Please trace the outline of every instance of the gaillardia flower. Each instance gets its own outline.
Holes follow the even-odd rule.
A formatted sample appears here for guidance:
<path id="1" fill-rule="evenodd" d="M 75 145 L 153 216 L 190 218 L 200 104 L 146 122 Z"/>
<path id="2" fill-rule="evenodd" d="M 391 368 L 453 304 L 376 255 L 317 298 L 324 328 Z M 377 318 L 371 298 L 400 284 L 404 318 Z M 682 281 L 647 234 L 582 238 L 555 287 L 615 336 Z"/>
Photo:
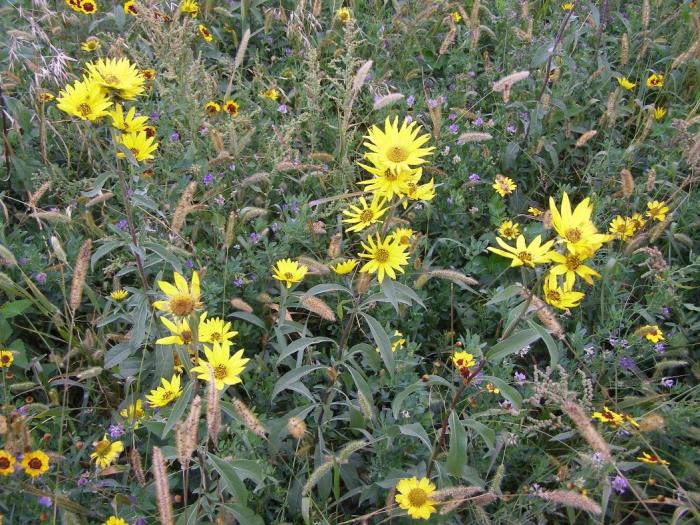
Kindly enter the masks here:
<path id="1" fill-rule="evenodd" d="M 226 112 L 232 117 L 234 117 L 238 116 L 240 107 L 238 103 L 236 101 L 232 100 L 226 100 L 223 107 Z"/>
<path id="2" fill-rule="evenodd" d="M 429 519 L 431 514 L 435 512 L 435 502 L 430 496 L 437 490 L 427 477 L 419 480 L 415 477 L 411 478 L 401 479 L 396 486 L 397 494 L 395 499 L 401 509 L 406 510 L 410 517 L 417 519 Z"/>
<path id="3" fill-rule="evenodd" d="M 647 88 L 654 89 L 663 87 L 664 81 L 664 75 L 658 74 L 652 74 L 647 78 L 646 83 Z"/>
<path id="4" fill-rule="evenodd" d="M 110 441 L 105 434 L 103 439 L 93 444 L 95 451 L 90 454 L 90 458 L 94 460 L 97 466 L 102 469 L 106 468 L 116 460 L 124 449 L 124 444 L 120 441 Z"/>
<path id="5" fill-rule="evenodd" d="M 636 458 L 647 464 L 654 465 L 667 465 L 670 463 L 656 455 L 645 452 L 642 452 L 642 456 Z"/>
<path id="6" fill-rule="evenodd" d="M 9 475 L 14 473 L 14 468 L 16 461 L 15 457 L 11 454 L 5 450 L 0 449 L 0 475 L 5 476 Z"/>
<path id="7" fill-rule="evenodd" d="M 308 267 L 290 259 L 281 259 L 272 268 L 273 272 L 272 277 L 277 280 L 285 282 L 287 288 L 291 288 L 292 284 L 300 282 L 304 277 L 308 271 Z"/>
<path id="8" fill-rule="evenodd" d="M 7 349 L 2 349 L 4 350 L 0 350 L 0 368 L 9 368 L 14 361 L 14 355 L 11 351 Z"/>
<path id="9" fill-rule="evenodd" d="M 21 461 L 21 465 L 25 473 L 31 477 L 38 477 L 48 471 L 49 467 L 49 458 L 42 450 L 37 450 L 26 453 Z"/>
<path id="10" fill-rule="evenodd" d="M 403 273 L 404 268 L 408 263 L 406 252 L 407 246 L 400 244 L 391 236 L 387 236 L 383 241 L 377 232 L 376 240 L 370 236 L 367 239 L 367 245 L 363 241 L 361 244 L 365 251 L 359 254 L 359 257 L 369 259 L 359 271 L 371 274 L 377 273 L 379 283 L 383 281 L 385 274 L 392 279 L 396 279 L 396 271 Z"/>
<path id="11" fill-rule="evenodd" d="M 240 376 L 249 360 L 243 357 L 244 350 L 240 349 L 233 355 L 230 354 L 229 348 L 225 348 L 218 343 L 214 343 L 212 348 L 204 347 L 204 353 L 207 359 L 198 358 L 198 366 L 192 368 L 191 372 L 198 374 L 197 378 L 207 381 L 211 381 L 210 372 L 210 366 L 212 370 L 217 390 L 222 390 L 228 386 L 242 382 Z"/>
<path id="12" fill-rule="evenodd" d="M 433 153 L 434 147 L 422 147 L 430 138 L 429 134 L 419 135 L 421 128 L 415 121 L 410 123 L 405 119 L 399 129 L 397 116 L 392 123 L 388 116 L 385 121 L 383 131 L 374 124 L 365 138 L 369 139 L 363 144 L 371 151 L 364 156 L 377 167 L 392 170 L 399 172 L 427 162 L 425 157 Z"/>
<path id="13" fill-rule="evenodd" d="M 158 285 L 162 291 L 166 294 L 167 299 L 154 302 L 154 307 L 159 310 L 167 312 L 178 318 L 186 317 L 195 311 L 201 309 L 202 305 L 200 301 L 200 286 L 198 273 L 196 271 L 192 273 L 191 285 L 189 285 L 184 277 L 175 271 L 174 276 L 174 285 L 165 281 L 158 281 Z"/>

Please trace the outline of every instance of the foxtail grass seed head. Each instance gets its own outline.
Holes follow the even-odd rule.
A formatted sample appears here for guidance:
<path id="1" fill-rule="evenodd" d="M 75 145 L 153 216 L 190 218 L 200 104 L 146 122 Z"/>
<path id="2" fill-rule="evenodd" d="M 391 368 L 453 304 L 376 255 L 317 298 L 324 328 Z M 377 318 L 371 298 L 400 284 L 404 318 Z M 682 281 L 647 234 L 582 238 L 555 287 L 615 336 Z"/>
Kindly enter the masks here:
<path id="1" fill-rule="evenodd" d="M 302 496 L 308 495 L 309 492 L 316 486 L 323 476 L 329 472 L 335 463 L 334 457 L 331 459 L 326 461 L 316 468 L 309 477 L 307 481 L 304 485 L 302 489 Z"/>
<path id="2" fill-rule="evenodd" d="M 206 418 L 208 434 L 213 444 L 216 444 L 221 427 L 221 411 L 219 403 L 219 393 L 216 387 L 216 380 L 215 380 L 213 367 L 209 364 L 209 378 L 207 396 L 207 403 Z"/>
<path id="3" fill-rule="evenodd" d="M 289 418 L 287 422 L 287 429 L 290 435 L 298 441 L 304 438 L 306 433 L 307 429 L 306 425 L 303 419 L 294 416 Z"/>
<path id="4" fill-rule="evenodd" d="M 460 144 L 475 142 L 481 142 L 490 140 L 494 137 L 491 134 L 483 132 L 467 132 L 459 135 L 457 142 Z"/>
<path id="5" fill-rule="evenodd" d="M 379 110 L 395 103 L 404 98 L 404 95 L 400 93 L 391 93 L 379 98 L 380 99 L 376 100 L 373 106 L 373 110 Z"/>
<path id="6" fill-rule="evenodd" d="M 590 419 L 579 405 L 572 401 L 566 400 L 561 405 L 562 409 L 577 427 L 581 435 L 591 447 L 595 451 L 599 453 L 603 460 L 610 461 L 612 458 L 609 446 L 593 426 Z"/>
<path id="7" fill-rule="evenodd" d="M 337 233 L 332 236 L 327 249 L 327 254 L 330 259 L 335 259 L 339 257 L 341 253 L 342 234 Z"/>
<path id="8" fill-rule="evenodd" d="M 620 40 L 620 45 L 619 62 L 621 66 L 625 66 L 629 61 L 629 37 L 627 33 L 623 33 L 623 34 Z"/>
<path id="9" fill-rule="evenodd" d="M 576 142 L 575 147 L 578 148 L 582 147 L 591 139 L 598 133 L 597 130 L 588 130 L 580 136 Z"/>
<path id="10" fill-rule="evenodd" d="M 224 249 L 230 249 L 235 239 L 235 234 L 236 220 L 237 216 L 235 211 L 231 211 L 228 216 L 228 220 L 227 220 L 224 238 Z"/>
<path id="11" fill-rule="evenodd" d="M 311 274 L 326 275 L 330 273 L 329 267 L 321 262 L 306 256 L 301 256 L 297 258 L 298 263 L 306 266 Z"/>
<path id="12" fill-rule="evenodd" d="M 529 71 L 518 71 L 510 74 L 500 79 L 493 84 L 492 90 L 495 92 L 501 92 L 507 88 L 509 88 L 516 83 L 521 81 L 529 77 L 530 73 Z"/>
<path id="13" fill-rule="evenodd" d="M 50 187 L 51 183 L 48 181 L 42 184 L 31 196 L 28 202 L 28 208 L 32 209 L 36 208 L 40 200 Z"/>
<path id="14" fill-rule="evenodd" d="M 600 515 L 602 511 L 601 507 L 593 500 L 575 491 L 559 490 L 552 491 L 541 491 L 536 493 L 536 495 L 545 500 L 560 504 L 561 505 L 578 509 L 588 512 L 595 515 Z"/>
<path id="15" fill-rule="evenodd" d="M 652 192 L 655 186 L 657 173 L 655 168 L 653 168 L 653 167 L 648 170 L 647 175 L 646 186 L 646 190 L 649 194 L 650 193 Z"/>
<path id="16" fill-rule="evenodd" d="M 135 478 L 138 482 L 141 487 L 146 487 L 146 481 L 144 472 L 142 459 L 136 447 L 130 449 L 128 457 L 130 466 Z"/>
<path id="17" fill-rule="evenodd" d="M 64 264 L 68 264 L 67 257 L 65 252 L 59 239 L 55 236 L 50 236 L 50 243 L 55 256 L 60 262 Z"/>
<path id="18" fill-rule="evenodd" d="M 174 525 L 171 496 L 169 490 L 167 472 L 167 468 L 163 454 L 159 447 L 154 447 L 153 451 L 152 466 L 156 490 L 156 496 L 160 525 Z"/>
<path id="19" fill-rule="evenodd" d="M 330 322 L 336 322 L 336 317 L 332 309 L 321 299 L 317 297 L 307 297 L 306 299 L 302 300 L 301 304 L 303 304 L 310 312 L 314 313 L 323 319 Z"/>
<path id="20" fill-rule="evenodd" d="M 247 428 L 260 437 L 265 438 L 267 437 L 267 432 L 265 428 L 257 417 L 248 407 L 243 401 L 233 396 L 232 403 L 235 411 Z"/>
<path id="21" fill-rule="evenodd" d="M 171 229 L 174 234 L 179 234 L 185 222 L 186 217 L 190 212 L 192 202 L 197 186 L 197 181 L 191 181 L 182 194 L 175 209 L 171 223 Z"/>
<path id="22" fill-rule="evenodd" d="M 460 272 L 454 270 L 450 270 L 436 269 L 428 272 L 429 277 L 435 277 L 453 282 L 453 283 L 471 286 L 476 286 L 480 283 L 478 281 Z"/>
<path id="23" fill-rule="evenodd" d="M 628 169 L 625 168 L 621 170 L 620 174 L 623 196 L 628 199 L 632 194 L 634 190 L 634 180 L 632 174 Z"/>
<path id="24" fill-rule="evenodd" d="M 249 313 L 253 313 L 253 309 L 251 305 L 239 298 L 235 298 L 230 301 L 231 306 L 236 309 L 242 311 Z"/>
<path id="25" fill-rule="evenodd" d="M 642 5 L 642 12 L 641 17 L 642 27 L 645 31 L 649 28 L 650 16 L 650 4 L 649 0 L 643 0 Z"/>
<path id="26" fill-rule="evenodd" d="M 86 280 L 91 253 L 92 245 L 92 239 L 87 239 L 82 245 L 79 251 L 74 267 L 71 285 L 70 298 L 69 303 L 71 310 L 75 311 L 79 307 L 82 297 L 83 290 Z"/>

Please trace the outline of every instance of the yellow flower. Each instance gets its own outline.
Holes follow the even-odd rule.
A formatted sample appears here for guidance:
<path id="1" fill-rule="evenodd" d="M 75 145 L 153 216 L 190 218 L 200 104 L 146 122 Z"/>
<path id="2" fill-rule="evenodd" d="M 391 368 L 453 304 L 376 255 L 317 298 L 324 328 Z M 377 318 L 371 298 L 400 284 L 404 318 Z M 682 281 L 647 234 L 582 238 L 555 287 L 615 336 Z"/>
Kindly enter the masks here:
<path id="1" fill-rule="evenodd" d="M 387 207 L 382 207 L 384 203 L 384 199 L 380 197 L 374 198 L 368 207 L 365 197 L 360 197 L 360 206 L 349 205 L 342 213 L 347 217 L 341 222 L 354 225 L 346 229 L 348 232 L 359 231 L 377 222 L 381 217 L 387 211 Z"/>
<path id="2" fill-rule="evenodd" d="M 435 197 L 434 184 L 433 179 L 422 185 L 417 185 L 417 179 L 414 178 L 415 182 L 409 182 L 406 196 L 411 200 L 430 201 Z M 403 204 L 404 210 L 407 206 L 408 202 L 404 199 Z"/>
<path id="3" fill-rule="evenodd" d="M 101 44 L 99 40 L 93 37 L 89 37 L 86 41 L 81 44 L 81 49 L 85 51 L 93 52 L 101 48 Z"/>
<path id="4" fill-rule="evenodd" d="M 557 277 L 551 273 L 544 279 L 543 290 L 544 298 L 547 303 L 559 309 L 564 310 L 577 307 L 586 295 L 581 292 L 573 291 L 566 283 L 561 287 L 558 286 Z"/>
<path id="5" fill-rule="evenodd" d="M 155 389 L 150 391 L 146 398 L 150 406 L 154 408 L 162 407 L 167 405 L 182 395 L 181 384 L 181 379 L 179 375 L 173 375 L 170 381 L 164 378 L 161 378 L 161 385 Z"/>
<path id="6" fill-rule="evenodd" d="M 567 2 L 563 4 L 562 3 L 561 8 L 565 11 L 569 11 L 573 10 L 574 6 L 574 3 L 570 2 Z"/>
<path id="7" fill-rule="evenodd" d="M 117 460 L 119 456 L 124 449 L 124 444 L 120 441 L 111 442 L 108 438 L 107 440 L 106 433 L 101 441 L 93 443 L 95 451 L 90 454 L 90 458 L 94 460 L 96 464 L 99 468 L 104 469 Z"/>
<path id="8" fill-rule="evenodd" d="M 240 107 L 238 103 L 233 100 L 226 100 L 224 104 L 224 110 L 229 113 L 230 117 L 234 117 L 238 116 Z"/>
<path id="9" fill-rule="evenodd" d="M 520 233 L 520 228 L 519 224 L 514 222 L 510 220 L 505 220 L 507 221 L 502 222 L 498 229 L 499 235 L 504 238 L 510 240 L 517 238 Z"/>
<path id="10" fill-rule="evenodd" d="M 210 365 L 212 370 L 217 390 L 222 390 L 228 386 L 242 382 L 239 375 L 244 371 L 245 366 L 249 359 L 243 357 L 243 349 L 239 350 L 231 357 L 229 349 L 223 347 L 218 343 L 214 343 L 212 348 L 204 347 L 204 352 L 207 359 L 198 358 L 198 366 L 192 368 L 191 372 L 199 374 L 197 377 L 203 380 L 210 381 Z"/>
<path id="11" fill-rule="evenodd" d="M 151 154 L 158 149 L 158 144 L 153 137 L 148 137 L 146 131 L 141 131 L 137 132 L 125 133 L 116 138 L 118 144 L 121 144 L 125 147 L 130 150 L 136 160 L 139 161 L 151 160 L 155 157 Z M 116 156 L 123 159 L 126 155 L 121 151 L 117 151 Z"/>
<path id="12" fill-rule="evenodd" d="M 630 91 L 636 87 L 636 83 L 631 82 L 627 77 L 622 77 L 617 79 L 618 84 L 623 88 Z"/>
<path id="13" fill-rule="evenodd" d="M 397 170 L 381 167 L 368 166 L 360 163 L 357 163 L 363 168 L 374 175 L 376 175 L 372 178 L 358 182 L 361 185 L 367 185 L 366 189 L 374 193 L 375 197 L 382 196 L 390 201 L 394 195 L 401 197 L 409 192 L 409 184 L 420 179 L 422 175 L 422 168 Z"/>
<path id="14" fill-rule="evenodd" d="M 359 261 L 352 259 L 339 263 L 331 267 L 334 272 L 339 275 L 345 275 L 353 271 Z"/>
<path id="15" fill-rule="evenodd" d="M 205 42 L 209 43 L 213 41 L 213 36 L 204 24 L 199 24 L 198 27 L 198 31 L 201 36 L 205 41 Z"/>
<path id="16" fill-rule="evenodd" d="M 529 245 L 526 245 L 526 240 L 522 234 L 517 238 L 515 247 L 509 245 L 498 236 L 496 241 L 502 249 L 487 247 L 488 250 L 504 257 L 512 259 L 511 267 L 516 267 L 524 265 L 533 267 L 537 264 L 541 264 L 548 263 L 552 252 L 550 250 L 554 242 L 553 239 L 541 245 L 541 235 L 536 236 Z"/>
<path id="17" fill-rule="evenodd" d="M 529 207 L 528 209 L 528 213 L 530 213 L 533 217 L 537 217 L 541 216 L 544 212 L 538 208 L 534 207 Z"/>
<path id="18" fill-rule="evenodd" d="M 199 6 L 196 0 L 183 0 L 180 5 L 180 10 L 182 13 L 186 13 L 190 14 L 192 18 L 197 18 L 199 10 Z"/>
<path id="19" fill-rule="evenodd" d="M 646 452 L 642 452 L 642 456 L 636 458 L 647 464 L 654 465 L 658 464 L 663 465 L 668 465 L 669 462 L 653 454 L 650 454 Z"/>
<path id="20" fill-rule="evenodd" d="M 664 81 L 664 75 L 658 74 L 652 74 L 647 78 L 646 83 L 647 88 L 651 89 L 663 87 Z"/>
<path id="21" fill-rule="evenodd" d="M 110 297 L 114 300 L 118 302 L 125 300 L 128 296 L 129 294 L 126 290 L 122 289 L 117 289 L 119 290 L 115 290 L 110 293 Z"/>
<path id="22" fill-rule="evenodd" d="M 473 355 L 467 352 L 463 351 L 453 353 L 455 354 L 452 357 L 452 361 L 455 367 L 459 369 L 468 368 L 466 369 L 476 366 L 476 362 Z"/>
<path id="23" fill-rule="evenodd" d="M 25 454 L 21 462 L 21 465 L 25 473 L 31 477 L 38 477 L 48 471 L 49 467 L 49 458 L 41 449 L 36 451 L 32 451 Z"/>
<path id="24" fill-rule="evenodd" d="M 161 338 L 156 341 L 156 344 L 163 345 L 188 345 L 192 343 L 193 337 L 192 332 L 186 319 L 181 319 L 177 325 L 165 316 L 160 316 L 161 321 L 171 333 L 172 335 Z"/>
<path id="25" fill-rule="evenodd" d="M 462 19 L 462 17 L 459 11 L 454 11 L 450 13 L 450 17 L 451 17 L 454 23 L 459 23 Z"/>
<path id="26" fill-rule="evenodd" d="M 49 102 L 55 99 L 55 97 L 52 93 L 45 91 L 41 91 L 43 92 L 39 93 L 38 98 L 41 102 L 45 102 L 43 103 Z"/>
<path id="27" fill-rule="evenodd" d="M 81 0 L 66 0 L 66 4 L 74 11 L 77 12 L 81 12 Z"/>
<path id="28" fill-rule="evenodd" d="M 623 423 L 624 419 L 622 414 L 615 413 L 604 406 L 601 412 L 595 412 L 592 414 L 593 419 L 597 419 L 614 427 L 619 427 Z"/>
<path id="29" fill-rule="evenodd" d="M 93 14 L 97 12 L 97 6 L 95 2 L 91 0 L 82 0 L 80 3 L 80 11 L 85 14 Z"/>
<path id="30" fill-rule="evenodd" d="M 75 81 L 72 86 L 67 86 L 59 94 L 57 101 L 57 108 L 71 115 L 78 117 L 83 120 L 93 121 L 108 114 L 107 110 L 112 104 L 107 96 L 100 87 L 99 84 L 91 79 L 84 77 L 82 81 Z"/>
<path id="31" fill-rule="evenodd" d="M 341 22 L 344 23 L 348 22 L 352 18 L 350 10 L 346 7 L 341 7 L 341 8 L 337 10 L 335 14 L 336 18 L 337 19 Z"/>
<path id="32" fill-rule="evenodd" d="M 654 116 L 655 120 L 659 121 L 663 119 L 667 112 L 665 108 L 657 106 L 655 106 L 654 109 Z"/>
<path id="33" fill-rule="evenodd" d="M 398 173 L 411 167 L 422 164 L 426 162 L 425 156 L 432 154 L 434 147 L 422 147 L 430 138 L 429 134 L 418 135 L 421 129 L 415 121 L 409 123 L 405 119 L 399 129 L 397 116 L 391 123 L 389 116 L 385 121 L 383 131 L 375 125 L 371 127 L 368 134 L 365 138 L 369 139 L 363 144 L 371 151 L 364 155 L 375 167 L 392 170 Z"/>
<path id="34" fill-rule="evenodd" d="M 500 394 L 500 389 L 495 386 L 491 383 L 487 383 L 485 389 L 486 387 L 486 391 L 492 394 L 496 395 Z"/>
<path id="35" fill-rule="evenodd" d="M 14 361 L 14 355 L 10 350 L 4 349 L 0 351 L 0 368 L 10 368 Z"/>
<path id="36" fill-rule="evenodd" d="M 127 14 L 133 16 L 138 16 L 139 12 L 136 6 L 136 4 L 134 0 L 127 0 L 123 5 L 123 9 L 126 15 Z"/>
<path id="37" fill-rule="evenodd" d="M 557 208 L 554 198 L 550 197 L 550 211 L 552 215 L 552 226 L 565 243 L 570 251 L 582 254 L 589 251 L 591 255 L 605 242 L 611 240 L 608 235 L 598 233 L 597 229 L 590 220 L 593 208 L 588 197 L 578 204 L 572 212 L 568 195 L 565 191 L 562 198 L 561 213 Z"/>
<path id="38" fill-rule="evenodd" d="M 377 232 L 376 237 L 376 242 L 370 235 L 367 239 L 368 245 L 363 242 L 361 244 L 365 252 L 359 254 L 359 257 L 369 259 L 359 271 L 371 274 L 378 273 L 378 282 L 383 282 L 385 273 L 392 279 L 396 279 L 396 275 L 395 270 L 401 273 L 404 273 L 404 268 L 408 263 L 406 252 L 407 247 L 398 243 L 395 239 L 389 236 L 382 240 Z"/>
<path id="39" fill-rule="evenodd" d="M 390 234 L 399 244 L 403 245 L 410 246 L 411 240 L 414 236 L 414 231 L 410 228 L 406 228 L 398 227 Z"/>
<path id="40" fill-rule="evenodd" d="M 142 94 L 144 90 L 145 79 L 142 73 L 126 58 L 111 59 L 107 58 L 102 58 L 87 64 L 87 68 L 91 78 L 102 87 L 118 96 L 124 100 L 131 100 Z"/>
<path id="41" fill-rule="evenodd" d="M 115 516 L 111 516 L 101 525 L 128 525 L 126 521 L 122 519 Z"/>
<path id="42" fill-rule="evenodd" d="M 166 294 L 168 300 L 155 301 L 154 306 L 156 309 L 170 313 L 177 318 L 183 318 L 188 316 L 195 311 L 201 309 L 202 305 L 200 301 L 200 286 L 198 273 L 195 271 L 192 275 L 191 284 L 189 287 L 185 278 L 180 273 L 174 272 L 174 285 L 165 281 L 158 281 L 158 285 L 162 291 Z"/>
<path id="43" fill-rule="evenodd" d="M 553 265 L 550 271 L 553 276 L 565 275 L 565 286 L 569 288 L 573 287 L 577 276 L 581 278 L 589 285 L 594 285 L 593 277 L 600 277 L 599 273 L 584 264 L 585 259 L 590 255 L 585 252 L 582 255 L 574 251 L 562 254 L 553 251 L 550 257 L 551 261 L 558 264 Z"/>
<path id="44" fill-rule="evenodd" d="M 277 100 L 279 96 L 279 91 L 274 88 L 270 88 L 260 93 L 260 97 L 266 98 L 272 101 L 276 101 Z"/>
<path id="45" fill-rule="evenodd" d="M 640 230 L 646 225 L 646 221 L 640 213 L 635 212 L 632 216 L 627 219 L 632 223 L 635 232 Z"/>
<path id="46" fill-rule="evenodd" d="M 430 496 L 435 492 L 435 487 L 428 478 L 422 478 L 419 480 L 415 477 L 410 478 L 401 479 L 396 486 L 397 494 L 395 499 L 401 509 L 406 510 L 410 517 L 417 519 L 429 519 L 431 515 L 436 511 L 435 502 Z"/>
<path id="47" fill-rule="evenodd" d="M 122 105 L 117 103 L 114 108 L 109 114 L 113 127 L 122 131 L 123 132 L 132 133 L 144 130 L 148 117 L 146 116 L 135 116 L 136 108 L 132 107 L 125 116 Z"/>
<path id="48" fill-rule="evenodd" d="M 154 80 L 156 75 L 156 71 L 155 70 L 150 68 L 146 68 L 141 71 L 144 77 L 147 81 L 152 81 Z"/>
<path id="49" fill-rule="evenodd" d="M 406 341 L 401 332 L 396 329 L 392 338 L 391 347 L 392 352 L 395 352 L 406 344 Z M 375 352 L 380 352 L 379 346 L 375 348 Z"/>
<path id="50" fill-rule="evenodd" d="M 500 174 L 497 174 L 495 178 L 492 188 L 502 197 L 509 195 L 517 188 L 517 184 L 511 179 Z"/>
<path id="51" fill-rule="evenodd" d="M 635 229 L 634 224 L 629 218 L 618 215 L 611 221 L 609 231 L 615 238 L 623 240 L 627 240 L 631 238 L 635 233 Z"/>
<path id="52" fill-rule="evenodd" d="M 231 322 L 225 322 L 221 317 L 206 318 L 207 314 L 206 311 L 200 319 L 198 327 L 198 337 L 200 342 L 207 343 L 217 343 L 221 345 L 223 349 L 227 350 L 232 344 L 231 339 L 238 335 L 237 331 L 231 329 Z"/>
<path id="53" fill-rule="evenodd" d="M 217 103 L 214 101 L 209 100 L 205 105 L 205 110 L 211 115 L 215 114 L 221 111 L 221 106 Z"/>
<path id="54" fill-rule="evenodd" d="M 157 131 L 157 129 L 153 126 L 148 125 L 144 127 L 144 129 L 147 138 L 155 138 Z"/>
<path id="55" fill-rule="evenodd" d="M 137 426 L 138 422 L 145 418 L 145 412 L 143 408 L 143 403 L 141 399 L 137 399 L 136 401 L 120 411 L 120 416 L 127 422 L 132 425 Z"/>
<path id="56" fill-rule="evenodd" d="M 663 201 L 654 200 L 654 201 L 647 203 L 647 209 L 646 216 L 652 220 L 659 221 L 664 221 L 669 211 L 669 209 L 665 202 Z"/>
<path id="57" fill-rule="evenodd" d="M 6 451 L 0 448 L 0 475 L 5 476 L 9 475 L 14 473 L 14 467 L 16 460 L 14 456 Z"/>
<path id="58" fill-rule="evenodd" d="M 301 282 L 308 271 L 308 267 L 290 259 L 281 259 L 276 262 L 272 269 L 273 271 L 272 277 L 277 280 L 286 282 L 286 288 L 291 288 L 292 284 Z"/>
<path id="59" fill-rule="evenodd" d="M 653 343 L 657 343 L 665 339 L 663 333 L 660 328 L 656 325 L 645 325 L 635 330 L 635 335 L 645 337 L 649 341 Z"/>

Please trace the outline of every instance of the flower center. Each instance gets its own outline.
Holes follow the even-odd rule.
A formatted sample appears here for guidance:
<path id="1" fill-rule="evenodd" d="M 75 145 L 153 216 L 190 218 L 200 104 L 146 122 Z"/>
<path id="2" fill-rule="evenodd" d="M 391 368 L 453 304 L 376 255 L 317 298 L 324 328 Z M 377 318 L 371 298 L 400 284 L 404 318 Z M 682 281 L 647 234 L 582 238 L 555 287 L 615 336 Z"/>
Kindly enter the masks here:
<path id="1" fill-rule="evenodd" d="M 533 259 L 532 255 L 528 252 L 526 251 L 522 251 L 517 254 L 517 256 L 522 262 L 527 264 L 531 264 Z"/>
<path id="2" fill-rule="evenodd" d="M 387 169 L 384 173 L 384 177 L 387 181 L 392 182 L 396 181 L 398 178 L 398 174 L 395 172 L 391 170 Z"/>
<path id="3" fill-rule="evenodd" d="M 180 317 L 184 317 L 188 315 L 193 311 L 195 307 L 195 303 L 192 297 L 188 295 L 181 295 L 173 297 L 170 301 L 170 309 L 173 314 Z"/>
<path id="4" fill-rule="evenodd" d="M 427 494 L 423 489 L 419 488 L 412 488 L 408 495 L 408 499 L 412 507 L 419 507 L 426 503 L 427 499 Z"/>
<path id="5" fill-rule="evenodd" d="M 135 157 L 139 155 L 140 152 L 139 151 L 137 148 L 129 148 L 132 153 Z"/>
<path id="6" fill-rule="evenodd" d="M 103 77 L 105 83 L 112 85 L 116 84 L 120 81 L 119 80 L 117 76 L 112 74 L 108 74 Z"/>
<path id="7" fill-rule="evenodd" d="M 392 146 L 387 152 L 387 158 L 391 161 L 396 163 L 403 162 L 408 158 L 408 154 L 402 147 L 398 146 Z"/>
<path id="8" fill-rule="evenodd" d="M 581 265 L 580 261 L 577 257 L 573 256 L 569 256 L 566 261 L 566 265 L 568 270 L 570 271 L 574 271 L 578 269 Z"/>
<path id="9" fill-rule="evenodd" d="M 374 257 L 376 261 L 380 263 L 384 263 L 388 261 L 389 257 L 389 253 L 386 249 L 380 248 L 375 252 L 375 256 Z"/>
<path id="10" fill-rule="evenodd" d="M 32 469 L 36 470 L 40 470 L 42 467 L 42 463 L 41 459 L 37 458 L 32 458 L 28 463 L 29 467 Z"/>
<path id="11" fill-rule="evenodd" d="M 180 335 L 181 339 L 182 339 L 184 344 L 188 344 L 192 342 L 192 333 L 189 331 L 182 331 Z"/>
<path id="12" fill-rule="evenodd" d="M 8 458 L 4 457 L 0 457 L 0 470 L 5 470 L 9 468 L 10 466 L 10 462 Z"/>
<path id="13" fill-rule="evenodd" d="M 212 332 L 211 336 L 210 334 L 210 339 L 215 342 L 221 342 L 222 338 L 222 337 L 221 333 L 217 332 Z"/>
<path id="14" fill-rule="evenodd" d="M 570 242 L 575 243 L 579 241 L 580 241 L 582 235 L 580 230 L 577 228 L 570 228 L 572 229 L 568 229 L 565 233 L 565 238 Z"/>
<path id="15" fill-rule="evenodd" d="M 91 108 L 88 104 L 84 103 L 82 103 L 78 105 L 77 109 L 80 114 L 84 117 L 87 117 L 91 112 Z"/>
<path id="16" fill-rule="evenodd" d="M 170 390 L 165 390 L 161 395 L 161 400 L 164 402 L 166 402 L 173 398 L 174 393 Z"/>
<path id="17" fill-rule="evenodd" d="M 547 297 L 549 301 L 554 303 L 559 302 L 561 298 L 559 292 L 553 290 L 546 293 Z"/>
<path id="18" fill-rule="evenodd" d="M 4 365 L 5 364 L 10 362 L 10 359 L 8 355 L 2 355 L 0 358 L 0 363 L 1 361 Z"/>
<path id="19" fill-rule="evenodd" d="M 222 364 L 215 366 L 213 373 L 215 378 L 219 380 L 226 378 L 228 374 L 226 366 Z"/>
<path id="20" fill-rule="evenodd" d="M 367 209 L 362 211 L 359 217 L 362 222 L 370 222 L 373 218 L 374 215 L 372 210 L 371 209 Z"/>
<path id="21" fill-rule="evenodd" d="M 284 276 L 286 280 L 293 280 L 294 278 L 294 277 L 293 273 L 289 272 L 285 272 Z"/>
<path id="22" fill-rule="evenodd" d="M 98 456 L 102 457 L 107 455 L 111 447 L 111 443 L 110 442 L 106 440 L 101 440 L 103 441 L 98 442 L 96 446 L 95 447 L 95 451 Z"/>

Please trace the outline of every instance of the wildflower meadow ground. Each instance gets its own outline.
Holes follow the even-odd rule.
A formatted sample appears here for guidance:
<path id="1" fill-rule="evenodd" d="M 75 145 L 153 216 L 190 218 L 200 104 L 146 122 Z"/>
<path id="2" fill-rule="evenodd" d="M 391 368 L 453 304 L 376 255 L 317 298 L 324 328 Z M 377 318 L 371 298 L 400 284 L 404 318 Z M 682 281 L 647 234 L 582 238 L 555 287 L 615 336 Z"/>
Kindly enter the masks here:
<path id="1" fill-rule="evenodd" d="M 104 524 L 108 525 L 469 523 L 488 524 L 700 524 L 700 255 L 700 8 L 695 0 L 274 0 L 6 0 L 0 7 L 2 145 L 0 199 L 0 524 Z"/>

